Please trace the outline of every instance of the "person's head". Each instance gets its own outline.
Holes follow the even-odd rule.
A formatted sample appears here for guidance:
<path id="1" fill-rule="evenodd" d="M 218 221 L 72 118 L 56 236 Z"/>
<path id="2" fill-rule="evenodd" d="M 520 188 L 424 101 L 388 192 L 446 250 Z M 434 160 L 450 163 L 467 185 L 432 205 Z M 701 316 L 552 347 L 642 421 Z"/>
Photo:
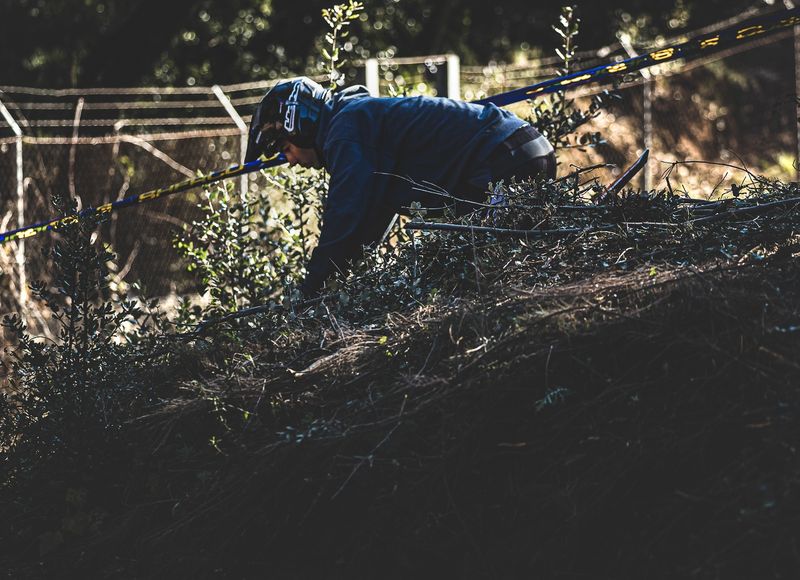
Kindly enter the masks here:
<path id="1" fill-rule="evenodd" d="M 264 123 L 260 128 L 255 138 L 257 142 L 265 144 L 256 158 L 262 154 L 269 158 L 276 154 L 282 153 L 291 167 L 297 164 L 303 167 L 321 167 L 321 162 L 315 147 L 306 147 L 295 144 L 287 135 L 281 122 Z M 252 161 L 246 157 L 245 162 Z"/>
<path id="2" fill-rule="evenodd" d="M 281 82 L 268 91 L 256 109 L 251 122 L 245 162 L 250 162 L 262 156 L 271 157 L 282 152 L 292 165 L 296 163 L 306 167 L 319 167 L 321 163 L 316 148 L 316 142 L 321 112 L 324 105 L 330 98 L 330 92 L 305 76 L 288 81 Z"/>

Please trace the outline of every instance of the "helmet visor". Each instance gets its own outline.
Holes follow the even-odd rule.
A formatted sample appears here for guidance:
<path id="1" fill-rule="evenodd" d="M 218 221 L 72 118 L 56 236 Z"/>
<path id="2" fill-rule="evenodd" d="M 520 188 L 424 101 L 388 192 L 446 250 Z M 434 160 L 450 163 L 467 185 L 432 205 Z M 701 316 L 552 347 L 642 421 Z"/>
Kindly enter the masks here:
<path id="1" fill-rule="evenodd" d="M 250 133 L 244 162 L 248 163 L 257 159 L 263 155 L 267 158 L 275 156 L 279 151 L 280 141 L 285 138 L 285 134 L 282 129 L 274 124 L 268 124 Z"/>

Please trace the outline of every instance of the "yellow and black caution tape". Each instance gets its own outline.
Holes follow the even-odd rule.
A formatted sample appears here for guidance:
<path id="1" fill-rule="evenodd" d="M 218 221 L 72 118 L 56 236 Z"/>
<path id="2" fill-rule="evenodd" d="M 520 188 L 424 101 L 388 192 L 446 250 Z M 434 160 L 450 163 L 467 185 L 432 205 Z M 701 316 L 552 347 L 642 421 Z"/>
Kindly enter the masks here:
<path id="1" fill-rule="evenodd" d="M 277 166 L 285 163 L 285 158 L 281 155 L 269 160 L 256 160 L 249 163 L 238 165 L 200 177 L 183 181 L 166 187 L 126 197 L 120 200 L 102 205 L 95 208 L 87 208 L 77 213 L 48 221 L 37 223 L 0 234 L 0 243 L 27 238 L 42 232 L 56 230 L 67 225 L 75 223 L 80 219 L 93 215 L 101 215 L 119 209 L 154 200 L 191 189 L 250 173 L 259 170 Z"/>
<path id="2" fill-rule="evenodd" d="M 492 103 L 498 106 L 504 106 L 550 93 L 562 91 L 586 84 L 611 80 L 645 68 L 680 59 L 693 59 L 718 50 L 727 49 L 735 45 L 772 34 L 800 25 L 800 7 L 752 18 L 736 25 L 716 32 L 700 36 L 670 47 L 661 48 L 629 59 L 575 72 L 539 83 L 476 101 L 479 105 Z"/>

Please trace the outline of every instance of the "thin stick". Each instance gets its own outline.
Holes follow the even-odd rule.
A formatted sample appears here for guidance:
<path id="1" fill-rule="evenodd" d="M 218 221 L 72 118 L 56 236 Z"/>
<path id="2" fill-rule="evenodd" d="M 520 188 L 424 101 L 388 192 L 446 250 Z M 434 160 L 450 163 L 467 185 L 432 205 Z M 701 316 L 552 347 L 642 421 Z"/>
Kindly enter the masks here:
<path id="1" fill-rule="evenodd" d="M 436 223 L 428 222 L 410 222 L 403 227 L 409 230 L 436 231 L 442 231 L 466 233 L 479 233 L 492 234 L 502 236 L 532 238 L 537 238 L 551 236 L 579 234 L 606 229 L 614 227 L 613 225 L 606 225 L 584 228 L 568 228 L 552 230 L 530 230 L 512 229 L 465 225 Z"/>
<path id="2" fill-rule="evenodd" d="M 788 199 L 765 203 L 754 206 L 730 210 L 709 216 L 687 221 L 687 224 L 692 224 L 708 223 L 748 215 L 759 215 L 780 207 L 786 205 L 794 204 L 796 205 L 800 204 L 800 196 Z"/>

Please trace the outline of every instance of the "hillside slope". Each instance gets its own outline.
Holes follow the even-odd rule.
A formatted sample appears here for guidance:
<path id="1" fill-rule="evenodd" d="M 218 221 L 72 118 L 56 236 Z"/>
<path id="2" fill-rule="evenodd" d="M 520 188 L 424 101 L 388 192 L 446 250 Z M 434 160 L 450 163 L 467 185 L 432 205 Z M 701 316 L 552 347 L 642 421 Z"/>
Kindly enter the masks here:
<path id="1" fill-rule="evenodd" d="M 3 567 L 12 578 L 89 577 L 124 578 L 201 577 L 218 578 L 453 578 L 792 578 L 800 569 L 798 553 L 798 414 L 800 270 L 793 212 L 717 220 L 676 233 L 656 211 L 657 202 L 632 197 L 614 210 L 652 229 L 645 234 L 597 232 L 555 241 L 472 244 L 443 254 L 435 236 L 427 245 L 452 261 L 471 256 L 460 276 L 452 264 L 424 301 L 358 318 L 377 304 L 326 300 L 273 328 L 269 319 L 173 346 L 160 405 L 130 420 L 115 445 L 80 450 L 80 457 L 93 457 L 92 469 L 78 470 L 63 457 L 56 458 L 2 507 Z M 399 286 L 382 289 L 385 298 L 405 291 Z"/>

